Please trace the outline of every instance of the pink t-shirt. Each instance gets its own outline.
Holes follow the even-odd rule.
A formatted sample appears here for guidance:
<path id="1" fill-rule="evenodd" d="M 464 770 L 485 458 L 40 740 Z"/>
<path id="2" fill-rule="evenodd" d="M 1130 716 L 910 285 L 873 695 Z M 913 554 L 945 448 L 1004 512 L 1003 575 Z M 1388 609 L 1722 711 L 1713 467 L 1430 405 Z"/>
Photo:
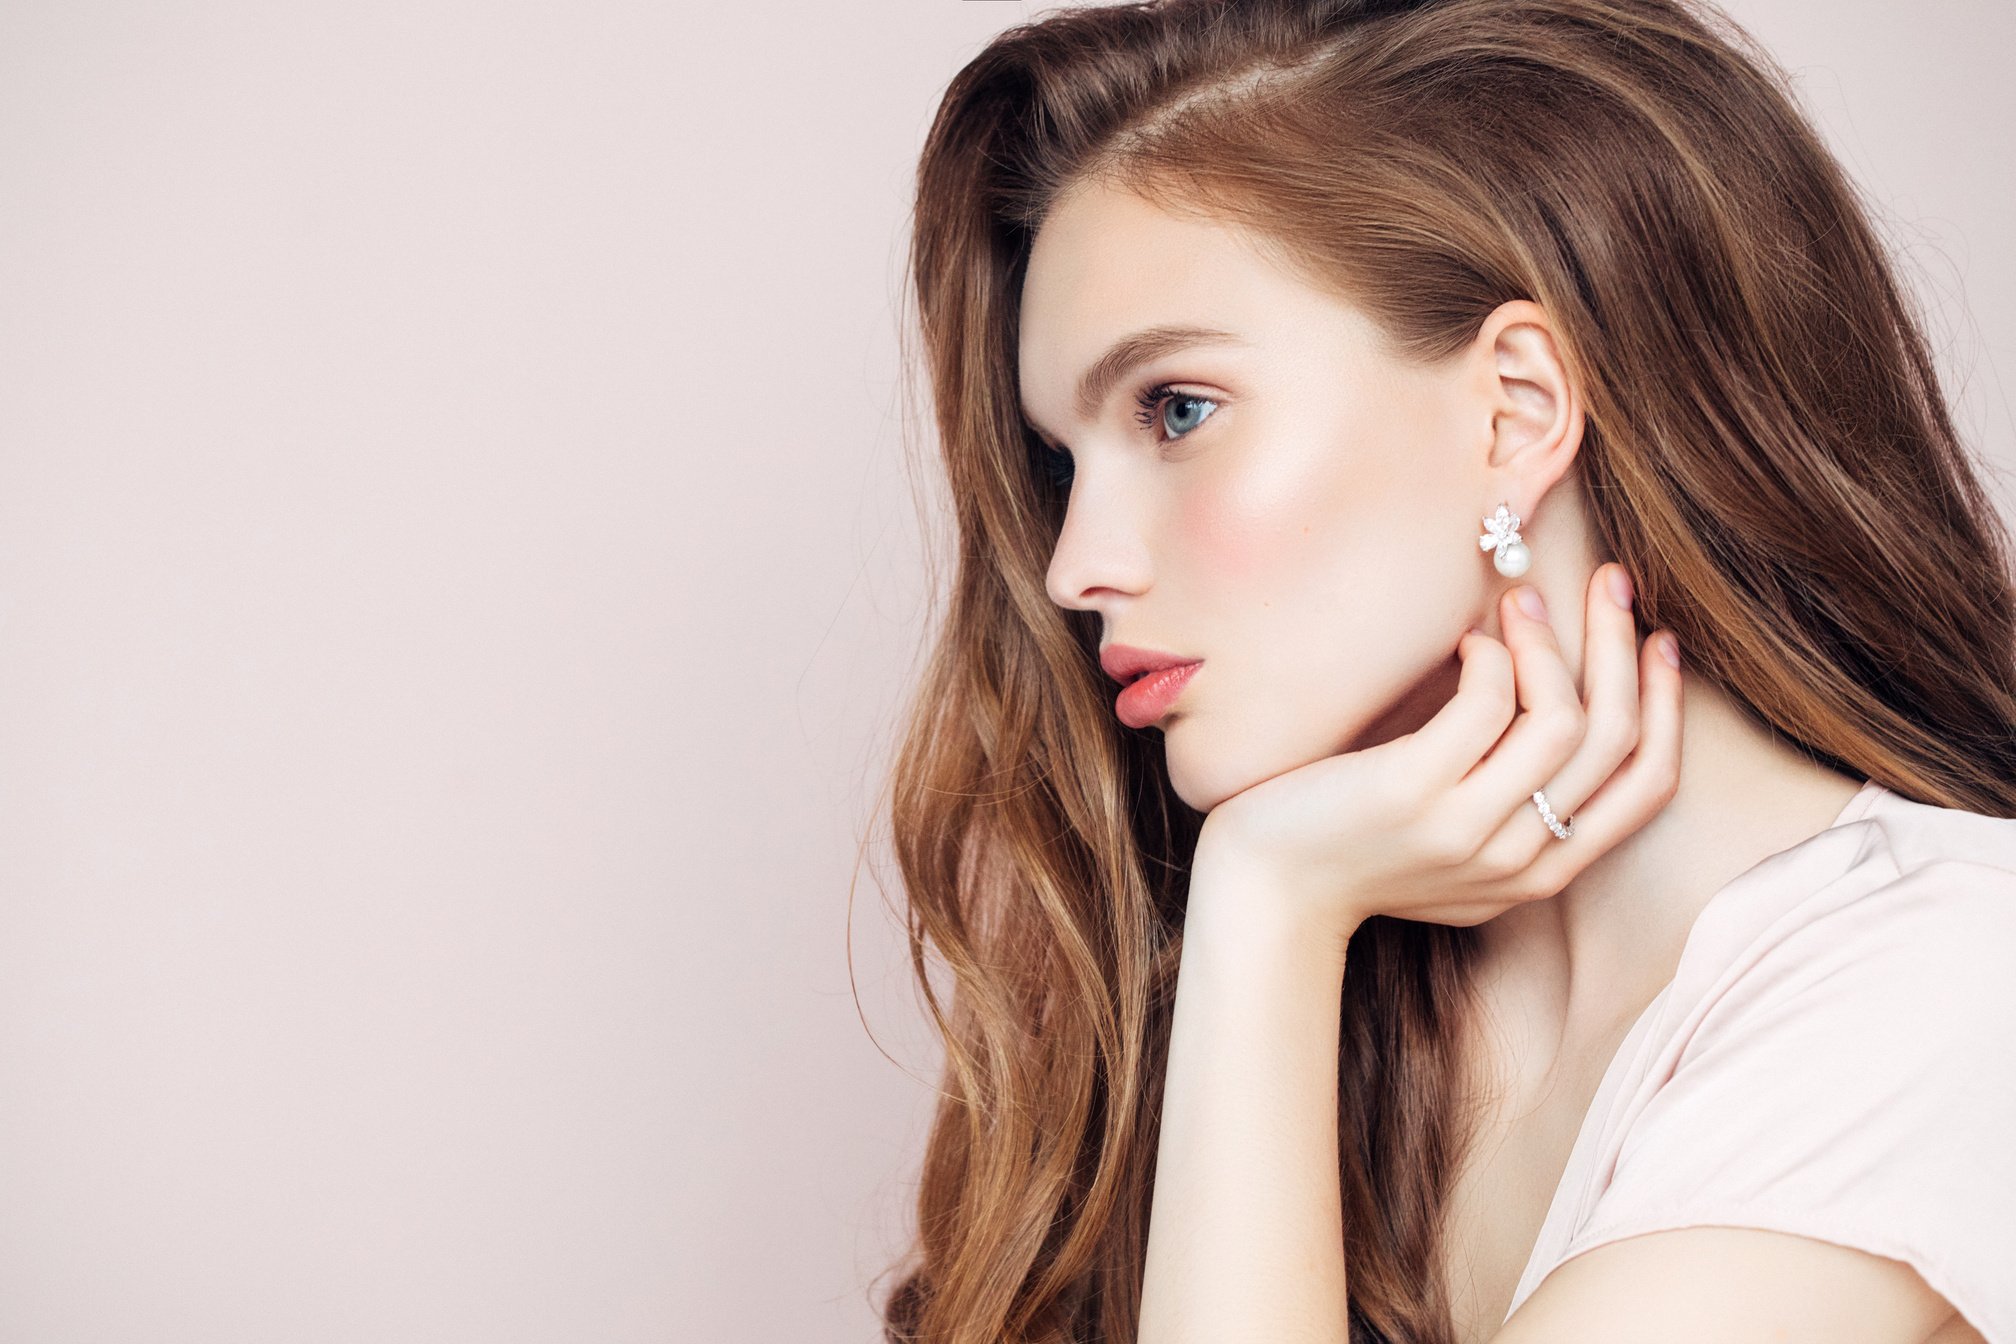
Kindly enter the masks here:
<path id="1" fill-rule="evenodd" d="M 2016 821 L 1916 802 L 1869 780 L 1827 829 L 1745 871 L 1714 895 L 1691 928 L 1674 977 L 1634 1023 L 1599 1084 L 1506 1315 L 1510 1316 L 1555 1266 L 1592 1247 L 1655 1230 L 1713 1224 L 1797 1233 L 1907 1262 L 1992 1344 L 2016 1344 Z"/>

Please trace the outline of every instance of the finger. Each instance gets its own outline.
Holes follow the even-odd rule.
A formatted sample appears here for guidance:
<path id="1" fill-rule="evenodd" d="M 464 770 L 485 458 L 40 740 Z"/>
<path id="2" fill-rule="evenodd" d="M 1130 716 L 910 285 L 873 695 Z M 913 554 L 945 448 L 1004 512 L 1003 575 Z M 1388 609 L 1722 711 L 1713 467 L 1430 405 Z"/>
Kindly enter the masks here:
<path id="1" fill-rule="evenodd" d="M 1517 694 L 1511 652 L 1480 629 L 1472 629 L 1459 640 L 1456 650 L 1460 663 L 1457 690 L 1440 709 L 1416 730 L 1383 745 L 1401 760 L 1400 778 L 1418 781 L 1431 797 L 1439 797 L 1475 766 L 1484 753 L 1502 738 L 1517 711 Z"/>
<path id="2" fill-rule="evenodd" d="M 1503 738 L 1476 767 L 1450 790 L 1445 817 L 1462 834 L 1477 836 L 1479 847 L 1575 752 L 1584 735 L 1587 716 L 1551 624 L 1543 617 L 1528 616 L 1517 597 L 1531 586 L 1521 585 L 1506 593 L 1500 603 L 1521 709 Z"/>
<path id="3" fill-rule="evenodd" d="M 1611 581 L 1625 578 L 1623 566 L 1612 563 L 1597 567 L 1585 589 L 1582 678 L 1586 727 L 1581 741 L 1567 761 L 1534 787 L 1543 789 L 1548 804 L 1565 824 L 1636 748 L 1640 727 L 1640 644 L 1633 612 L 1618 601 Z M 1543 845 L 1556 842 L 1547 826 L 1531 824 L 1539 815 L 1528 789 L 1484 846 L 1492 861 L 1517 871 L 1531 862 Z M 1628 579 L 1623 591 L 1629 601 Z"/>
<path id="4" fill-rule="evenodd" d="M 1682 672 L 1667 662 L 1659 646 L 1671 633 L 1661 630 L 1645 640 L 1638 660 L 1640 737 L 1634 752 L 1576 811 L 1574 833 L 1566 843 L 1549 837 L 1524 879 L 1543 895 L 1558 892 L 1594 860 L 1651 820 L 1670 802 L 1677 790 L 1682 759 L 1684 683 Z M 1534 825 L 1546 830 L 1536 811 Z"/>

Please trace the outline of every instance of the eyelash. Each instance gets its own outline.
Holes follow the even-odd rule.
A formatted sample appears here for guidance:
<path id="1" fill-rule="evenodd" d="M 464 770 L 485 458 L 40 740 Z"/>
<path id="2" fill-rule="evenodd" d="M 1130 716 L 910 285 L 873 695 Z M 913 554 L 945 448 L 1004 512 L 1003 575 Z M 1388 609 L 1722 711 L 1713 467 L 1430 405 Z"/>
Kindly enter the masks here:
<path id="1" fill-rule="evenodd" d="M 1143 387 L 1134 398 L 1139 409 L 1134 418 L 1145 430 L 1156 430 L 1161 410 L 1168 401 L 1179 398 L 1217 406 L 1215 399 L 1182 392 L 1165 382 Z M 1060 488 L 1069 484 L 1074 474 L 1069 453 L 1055 448 L 1046 448 L 1045 454 L 1050 482 Z M 1173 442 L 1195 432 L 1194 428 L 1182 435 L 1165 438 L 1158 435 L 1158 442 Z"/>

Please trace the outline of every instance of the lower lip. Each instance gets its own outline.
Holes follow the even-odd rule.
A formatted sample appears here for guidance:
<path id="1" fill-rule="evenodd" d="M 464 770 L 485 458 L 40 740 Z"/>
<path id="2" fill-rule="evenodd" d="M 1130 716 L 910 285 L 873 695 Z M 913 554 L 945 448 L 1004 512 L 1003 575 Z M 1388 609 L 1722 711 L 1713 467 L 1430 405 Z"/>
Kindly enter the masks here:
<path id="1" fill-rule="evenodd" d="M 1152 725 L 1169 712 L 1185 685 L 1202 662 L 1193 662 L 1153 672 L 1126 686 L 1118 695 L 1115 707 L 1119 719 L 1130 728 L 1141 728 Z"/>

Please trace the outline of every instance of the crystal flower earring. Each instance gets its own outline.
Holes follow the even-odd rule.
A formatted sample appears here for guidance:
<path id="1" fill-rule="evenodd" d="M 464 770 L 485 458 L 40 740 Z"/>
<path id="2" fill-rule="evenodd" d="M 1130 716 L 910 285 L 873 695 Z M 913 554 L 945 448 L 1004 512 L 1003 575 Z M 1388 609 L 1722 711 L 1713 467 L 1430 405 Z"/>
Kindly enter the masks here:
<path id="1" fill-rule="evenodd" d="M 1530 566 L 1530 553 L 1518 530 L 1521 518 L 1509 510 L 1509 500 L 1500 503 L 1493 516 L 1481 519 L 1486 530 L 1480 538 L 1480 550 L 1495 550 L 1494 566 L 1501 575 L 1513 578 L 1521 577 Z"/>

